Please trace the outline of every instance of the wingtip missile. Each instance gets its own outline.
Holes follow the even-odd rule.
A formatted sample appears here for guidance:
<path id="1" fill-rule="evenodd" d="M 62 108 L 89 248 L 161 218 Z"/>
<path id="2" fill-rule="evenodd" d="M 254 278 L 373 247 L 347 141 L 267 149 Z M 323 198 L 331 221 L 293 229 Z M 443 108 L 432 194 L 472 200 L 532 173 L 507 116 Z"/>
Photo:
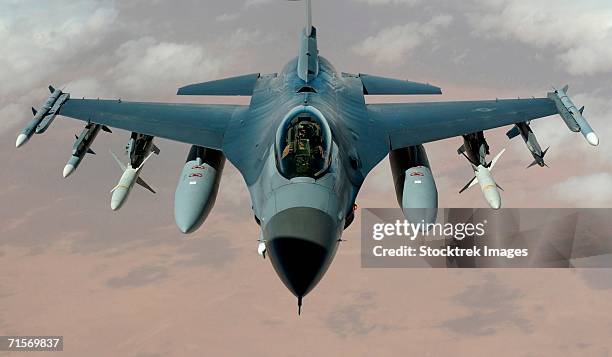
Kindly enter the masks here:
<path id="1" fill-rule="evenodd" d="M 23 133 L 22 133 L 20 134 L 19 134 L 16 140 L 16 148 L 18 148 L 22 146 L 28 141 L 30 137 Z"/>
<path id="2" fill-rule="evenodd" d="M 590 132 L 586 134 L 586 139 L 589 144 L 593 146 L 598 146 L 599 142 L 599 139 L 597 135 L 593 132 Z"/>
<path id="3" fill-rule="evenodd" d="M 599 146 L 599 138 L 583 115 L 584 107 L 578 109 L 567 94 L 568 86 L 566 85 L 563 89 L 554 91 L 554 92 L 547 94 L 549 99 L 553 100 L 557 108 L 558 113 L 571 131 L 577 132 L 581 132 L 585 139 L 591 146 Z"/>
<path id="4" fill-rule="evenodd" d="M 64 167 L 62 175 L 64 177 L 62 178 L 66 178 L 70 175 L 75 171 L 75 166 L 71 164 L 68 164 Z"/>

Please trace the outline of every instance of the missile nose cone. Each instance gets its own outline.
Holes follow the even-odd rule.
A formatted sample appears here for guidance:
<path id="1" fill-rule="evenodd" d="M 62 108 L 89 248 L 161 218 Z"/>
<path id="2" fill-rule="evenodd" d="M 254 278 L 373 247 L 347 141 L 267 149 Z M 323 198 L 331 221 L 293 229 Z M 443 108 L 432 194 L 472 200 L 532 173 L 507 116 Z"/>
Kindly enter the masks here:
<path id="1" fill-rule="evenodd" d="M 111 210 L 115 211 L 119 209 L 122 203 L 116 200 L 111 200 Z"/>
<path id="2" fill-rule="evenodd" d="M 276 272 L 287 288 L 297 297 L 303 297 L 316 286 L 329 266 L 337 248 L 337 243 L 340 231 L 331 217 L 324 212 L 313 208 L 298 207 L 288 209 L 278 213 L 270 219 L 264 230 L 266 252 Z"/>
<path id="3" fill-rule="evenodd" d="M 493 201 L 489 201 L 489 203 L 492 209 L 497 210 L 501 208 L 501 201 L 499 200 L 491 200 Z"/>
<path id="4" fill-rule="evenodd" d="M 590 145 L 594 146 L 598 146 L 599 142 L 599 138 L 598 137 L 594 132 L 591 132 L 586 135 L 586 139 Z"/>
<path id="5" fill-rule="evenodd" d="M 115 211 L 121 208 L 121 207 L 125 201 L 126 195 L 126 190 L 121 188 L 117 188 L 113 191 L 111 199 L 111 203 L 110 205 L 112 210 Z"/>
<path id="6" fill-rule="evenodd" d="M 74 172 L 75 168 L 75 166 L 70 164 L 68 164 L 64 167 L 63 171 L 62 176 L 63 174 L 63 178 L 66 178 Z"/>
<path id="7" fill-rule="evenodd" d="M 22 133 L 23 134 L 19 134 L 16 141 L 16 148 L 18 148 L 20 147 L 28 141 L 28 136 Z"/>

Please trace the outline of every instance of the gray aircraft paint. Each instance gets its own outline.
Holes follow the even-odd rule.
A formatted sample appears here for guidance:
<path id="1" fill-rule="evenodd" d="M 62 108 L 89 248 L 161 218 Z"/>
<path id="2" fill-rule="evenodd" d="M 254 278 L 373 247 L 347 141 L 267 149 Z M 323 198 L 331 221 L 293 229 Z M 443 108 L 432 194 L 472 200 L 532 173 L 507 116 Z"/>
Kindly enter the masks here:
<path id="1" fill-rule="evenodd" d="M 300 36 L 300 55 L 287 63 L 280 73 L 246 75 L 219 81 L 191 85 L 179 90 L 179 94 L 202 95 L 217 94 L 252 95 L 248 106 L 124 102 L 120 100 L 69 99 L 59 105 L 58 114 L 91 123 L 105 125 L 221 151 L 241 173 L 249 190 L 255 215 L 260 222 L 268 255 L 275 269 L 287 287 L 301 300 L 320 280 L 334 256 L 345 221 L 352 212 L 356 197 L 367 174 L 391 151 L 438 140 L 532 120 L 560 113 L 573 131 L 582 131 L 591 144 L 596 143 L 594 133 L 580 112 L 558 92 L 546 98 L 480 101 L 379 104 L 365 104 L 365 94 L 422 94 L 440 91 L 437 87 L 362 74 L 340 73 L 316 50 L 316 29 L 307 28 Z M 292 112 L 305 111 L 313 113 L 330 128 L 332 138 L 330 167 L 326 174 L 318 178 L 300 177 L 288 179 L 281 175 L 277 167 L 275 152 L 275 141 L 280 123 Z M 29 125 L 19 137 L 16 145 L 21 146 L 32 134 L 36 125 Z M 32 123 L 38 125 L 47 113 L 38 115 Z"/>

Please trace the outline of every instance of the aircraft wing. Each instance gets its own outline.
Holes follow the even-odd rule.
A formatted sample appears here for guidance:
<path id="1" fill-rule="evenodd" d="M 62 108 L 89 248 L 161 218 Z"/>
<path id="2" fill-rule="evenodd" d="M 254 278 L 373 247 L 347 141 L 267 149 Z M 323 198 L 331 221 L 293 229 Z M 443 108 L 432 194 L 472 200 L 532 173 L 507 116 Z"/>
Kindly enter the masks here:
<path id="1" fill-rule="evenodd" d="M 232 118 L 248 110 L 248 106 L 232 105 L 187 104 L 133 102 L 123 102 L 119 100 L 69 99 L 61 107 L 59 115 L 73 118 L 84 121 L 168 139 L 209 148 L 221 150 L 225 133 Z"/>
<path id="2" fill-rule="evenodd" d="M 389 104 L 368 104 L 367 108 L 370 119 L 382 126 L 388 135 L 391 150 L 462 135 L 531 120 L 556 114 L 558 111 L 554 101 L 547 98 L 539 98 L 537 99 L 526 99 L 475 101 L 443 102 Z"/>

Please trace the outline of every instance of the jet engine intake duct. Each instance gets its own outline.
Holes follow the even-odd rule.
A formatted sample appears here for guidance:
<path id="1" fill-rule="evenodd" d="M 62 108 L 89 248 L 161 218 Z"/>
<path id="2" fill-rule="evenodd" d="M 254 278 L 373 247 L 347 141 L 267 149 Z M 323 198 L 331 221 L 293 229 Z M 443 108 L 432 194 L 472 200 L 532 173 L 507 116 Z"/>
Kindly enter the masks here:
<path id="1" fill-rule="evenodd" d="M 397 197 L 398 203 L 402 208 L 404 215 L 408 221 L 417 223 L 421 222 L 430 223 L 435 222 L 437 214 L 438 200 L 438 194 L 425 149 L 422 145 L 417 145 L 391 151 L 389 158 Z"/>
<path id="2" fill-rule="evenodd" d="M 175 205 L 174 209 L 175 217 L 175 221 L 180 231 L 187 234 L 197 230 L 206 219 L 215 203 L 221 176 L 225 162 L 225 157 L 221 151 L 196 146 L 192 146 L 190 150 L 185 164 L 181 173 L 175 194 Z"/>

